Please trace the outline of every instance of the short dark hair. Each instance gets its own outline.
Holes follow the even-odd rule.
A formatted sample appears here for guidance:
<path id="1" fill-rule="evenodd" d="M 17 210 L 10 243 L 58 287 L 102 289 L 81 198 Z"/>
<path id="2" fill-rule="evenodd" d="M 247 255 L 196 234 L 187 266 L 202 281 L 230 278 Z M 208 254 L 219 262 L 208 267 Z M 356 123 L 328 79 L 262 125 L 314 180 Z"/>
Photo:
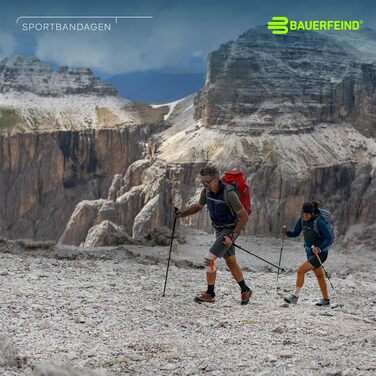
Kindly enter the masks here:
<path id="1" fill-rule="evenodd" d="M 219 171 L 213 166 L 206 166 L 200 170 L 200 175 L 203 176 L 209 176 L 213 179 L 219 179 Z"/>

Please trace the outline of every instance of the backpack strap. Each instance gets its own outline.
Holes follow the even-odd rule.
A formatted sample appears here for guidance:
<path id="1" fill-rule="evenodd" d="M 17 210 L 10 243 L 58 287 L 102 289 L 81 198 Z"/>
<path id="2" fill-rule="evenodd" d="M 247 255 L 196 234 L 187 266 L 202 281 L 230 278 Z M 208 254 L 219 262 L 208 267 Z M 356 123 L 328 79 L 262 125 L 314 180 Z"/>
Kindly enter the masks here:
<path id="1" fill-rule="evenodd" d="M 316 217 L 313 223 L 313 231 L 318 235 L 321 237 L 322 237 L 322 236 L 319 231 L 317 227 L 317 221 L 319 218 L 320 217 Z M 303 229 L 303 219 L 301 216 L 301 223 Z"/>
<path id="2" fill-rule="evenodd" d="M 314 220 L 314 224 L 313 228 L 314 232 L 322 238 L 323 238 L 323 237 L 319 231 L 317 227 L 317 223 L 318 219 L 320 219 L 325 223 L 320 217 L 318 217 Z"/>
<path id="3" fill-rule="evenodd" d="M 227 205 L 230 209 L 232 215 L 234 216 L 236 215 L 233 210 L 230 204 L 229 205 L 228 197 L 228 193 L 232 191 L 234 191 L 236 192 L 235 188 L 230 186 L 231 185 L 226 185 L 224 191 L 224 200 Z"/>
<path id="4" fill-rule="evenodd" d="M 316 218 L 313 223 L 313 228 L 314 232 L 321 236 L 320 232 L 318 230 L 317 226 L 317 222 L 318 218 Z"/>

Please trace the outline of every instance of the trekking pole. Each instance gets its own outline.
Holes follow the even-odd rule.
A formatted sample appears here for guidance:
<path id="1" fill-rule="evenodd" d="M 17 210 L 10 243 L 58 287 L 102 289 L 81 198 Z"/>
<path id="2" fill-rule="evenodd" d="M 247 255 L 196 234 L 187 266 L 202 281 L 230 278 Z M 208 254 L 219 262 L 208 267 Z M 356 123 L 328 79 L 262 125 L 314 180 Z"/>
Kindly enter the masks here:
<path id="1" fill-rule="evenodd" d="M 280 267 L 284 243 L 285 233 L 283 233 L 282 237 L 282 241 L 281 246 L 279 260 L 278 266 Z M 276 287 L 276 291 L 278 295 L 278 290 L 281 288 L 278 285 L 278 284 L 280 269 L 278 269 L 277 272 Z M 283 226 L 284 229 L 286 229 L 286 226 Z"/>
<path id="2" fill-rule="evenodd" d="M 318 254 L 316 252 L 315 254 L 321 266 L 324 271 L 325 275 L 327 278 L 338 303 L 337 304 L 337 305 L 331 307 L 332 309 L 337 307 L 341 307 L 344 305 L 342 304 L 341 304 L 337 294 L 331 281 L 329 275 L 326 270 L 322 263 L 320 258 Z M 314 246 L 310 247 L 313 248 L 314 248 Z"/>
<path id="3" fill-rule="evenodd" d="M 284 271 L 284 269 L 266 260 L 251 252 L 234 243 L 233 244 L 234 246 L 257 258 L 265 262 L 278 269 L 282 271 Z"/>
<path id="4" fill-rule="evenodd" d="M 165 297 L 165 293 L 167 281 L 169 268 L 171 256 L 173 240 L 174 238 L 175 228 L 177 219 L 176 215 L 174 219 L 173 226 L 171 240 L 170 245 L 168 261 L 166 273 L 164 287 L 163 293 L 162 297 Z M 174 207 L 175 215 L 178 211 L 178 207 Z"/>

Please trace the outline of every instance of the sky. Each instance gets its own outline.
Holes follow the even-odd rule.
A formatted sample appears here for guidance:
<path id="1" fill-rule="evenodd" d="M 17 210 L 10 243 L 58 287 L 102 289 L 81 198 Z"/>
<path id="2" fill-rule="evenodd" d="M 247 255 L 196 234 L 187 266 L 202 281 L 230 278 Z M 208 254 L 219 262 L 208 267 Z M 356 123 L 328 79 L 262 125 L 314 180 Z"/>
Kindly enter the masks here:
<path id="1" fill-rule="evenodd" d="M 199 0 L 137 0 L 67 0 L 0 0 L 0 59 L 14 54 L 30 56 L 34 56 L 56 67 L 62 65 L 89 67 L 103 77 L 119 74 L 153 70 L 171 72 L 204 72 L 206 68 L 206 59 L 208 52 L 217 49 L 220 44 L 235 39 L 250 28 L 260 25 L 265 25 L 272 16 L 286 16 L 292 19 L 351 19 L 364 20 L 364 26 L 376 29 L 376 0 L 324 0 Z M 73 22 L 112 22 L 111 32 L 90 32 L 22 31 L 22 22 Z M 21 16 L 152 16 L 152 19 L 121 19 L 115 25 L 114 20 L 40 19 L 25 19 L 17 24 L 16 19 Z"/>

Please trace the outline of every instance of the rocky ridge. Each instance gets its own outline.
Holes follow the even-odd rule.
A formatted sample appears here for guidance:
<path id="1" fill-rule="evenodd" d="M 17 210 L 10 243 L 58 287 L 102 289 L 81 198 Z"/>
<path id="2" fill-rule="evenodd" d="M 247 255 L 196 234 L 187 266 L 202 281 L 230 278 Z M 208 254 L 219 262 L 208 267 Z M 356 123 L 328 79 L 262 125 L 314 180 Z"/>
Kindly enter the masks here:
<path id="1" fill-rule="evenodd" d="M 332 34 L 312 32 L 293 32 L 277 37 L 269 32 L 263 25 L 243 34 L 235 41 L 231 41 L 220 46 L 218 50 L 211 52 L 208 57 L 208 70 L 206 82 L 196 99 L 195 119 L 202 121 L 205 126 L 226 129 L 231 133 L 240 132 L 257 135 L 268 131 L 275 133 L 308 131 L 314 126 L 321 123 L 350 123 L 364 135 L 375 137 L 376 107 L 376 57 L 372 50 L 365 50 L 364 45 L 375 44 L 375 33 L 368 29 L 362 30 L 354 38 L 353 33 L 344 33 L 343 37 Z"/>
<path id="2" fill-rule="evenodd" d="M 207 80 L 202 90 L 192 99 L 187 99 L 174 106 L 167 122 L 170 126 L 153 141 L 153 157 L 132 164 L 126 173 L 113 179 L 111 192 L 106 201 L 97 202 L 97 212 L 91 214 L 89 222 L 99 224 L 101 208 L 111 207 L 109 219 L 124 226 L 133 237 L 139 238 L 152 227 L 172 224 L 172 206 L 186 207 L 198 199 L 200 192 L 197 177 L 200 167 L 212 162 L 223 171 L 229 168 L 241 169 L 246 173 L 251 190 L 253 213 L 246 232 L 260 234 L 277 234 L 282 224 L 293 225 L 299 213 L 301 203 L 308 198 L 317 199 L 336 215 L 337 236 L 341 236 L 360 224 L 366 236 L 368 227 L 376 222 L 375 210 L 376 148 L 375 136 L 376 124 L 375 112 L 376 104 L 375 55 L 361 47 L 374 41 L 369 29 L 359 33 L 357 39 L 345 35 L 341 41 L 327 33 L 294 33 L 277 38 L 262 28 L 256 28 L 244 33 L 236 41 L 226 43 L 209 55 Z M 75 209 L 60 242 L 77 245 L 84 241 L 87 233 L 79 225 L 86 203 Z M 210 223 L 207 213 L 203 212 L 181 221 L 189 226 L 206 228 L 210 232 Z M 358 246 L 348 236 L 345 244 L 349 247 Z M 119 212 L 119 200 L 126 203 Z"/>
<path id="3" fill-rule="evenodd" d="M 117 229 L 139 239 L 156 227 L 172 225 L 172 206 L 185 207 L 197 199 L 200 191 L 197 179 L 198 170 L 209 162 L 215 164 L 222 170 L 236 168 L 245 171 L 251 190 L 253 213 L 246 232 L 263 235 L 277 235 L 279 227 L 284 224 L 292 225 L 299 214 L 301 202 L 309 198 L 320 199 L 326 208 L 335 212 L 338 235 L 343 235 L 355 225 L 367 230 L 375 223 L 375 182 L 376 148 L 374 135 L 375 125 L 375 105 L 374 54 L 361 47 L 372 42 L 372 32 L 359 33 L 357 39 L 344 36 L 342 42 L 332 35 L 315 33 L 292 33 L 285 37 L 277 38 L 257 27 L 244 33 L 238 40 L 224 44 L 208 58 L 208 75 L 205 85 L 199 94 L 164 106 L 139 106 L 136 111 L 142 120 L 148 115 L 151 132 L 145 135 L 137 155 L 132 155 L 129 164 L 105 179 L 113 181 L 92 201 L 83 201 L 77 205 L 69 221 L 58 224 L 65 227 L 59 242 L 78 245 L 93 241 L 88 233 L 105 229 L 119 233 Z M 211 230 L 207 214 L 204 210 L 198 215 L 182 220 L 187 225 Z M 134 117 L 132 121 L 118 122 L 118 127 L 142 130 L 142 124 Z M 132 103 L 124 112 L 128 117 Z M 77 144 L 69 142 L 68 149 Z"/>
<path id="4" fill-rule="evenodd" d="M 145 156 L 148 152 L 148 141 L 151 136 L 165 128 L 164 119 L 168 111 L 167 105 L 154 108 L 147 104 L 135 103 L 117 96 L 96 78 L 86 69 L 60 69 L 56 72 L 38 60 L 22 57 L 12 57 L 4 60 L 0 65 L 0 137 L 0 233 L 11 238 L 22 236 L 40 240 L 47 239 L 58 239 L 76 204 L 82 200 L 102 198 L 106 196 L 113 176 L 117 173 L 125 172 L 131 163 Z M 56 73 L 67 72 L 57 80 Z M 25 83 L 25 87 L 16 83 Z"/>
<path id="5" fill-rule="evenodd" d="M 40 96 L 59 97 L 66 95 L 83 95 L 88 94 L 100 96 L 116 96 L 117 90 L 109 84 L 104 83 L 97 77 L 95 77 L 89 68 L 70 68 L 66 66 L 59 67 L 56 71 L 53 71 L 50 66 L 35 58 L 29 58 L 18 55 L 3 59 L 0 63 L 0 93 L 15 92 L 29 92 Z"/>
<path id="6" fill-rule="evenodd" d="M 37 131 L 77 130 L 99 128 L 117 128 L 132 125 L 146 124 L 163 122 L 163 118 L 168 108 L 161 106 L 154 108 L 146 104 L 132 102 L 116 95 L 116 91 L 111 85 L 104 83 L 87 68 L 74 68 L 62 67 L 54 72 L 50 66 L 39 61 L 38 59 L 18 56 L 14 56 L 0 61 L 0 133 L 11 133 Z"/>
<path id="7" fill-rule="evenodd" d="M 0 231 L 2 235 L 12 238 L 27 237 L 40 240 L 57 239 L 61 234 L 76 204 L 83 200 L 92 200 L 107 197 L 113 175 L 126 171 L 130 164 L 143 157 L 150 136 L 162 129 L 163 125 L 143 125 L 119 129 L 91 129 L 78 131 L 32 132 L 0 135 Z"/>
<path id="8" fill-rule="evenodd" d="M 118 175 L 114 178 L 106 201 L 96 201 L 96 210 L 86 217 L 87 208 L 95 203 L 83 202 L 75 210 L 60 241 L 67 244 L 80 244 L 85 241 L 87 231 L 80 225 L 84 216 L 86 223 L 99 224 L 103 217 L 101 213 L 106 212 L 105 218 L 126 227 L 129 234 L 139 239 L 152 228 L 166 225 L 172 227 L 172 206 L 186 207 L 197 200 L 201 191 L 197 178 L 200 168 L 213 161 L 223 171 L 229 167 L 251 172 L 248 177 L 251 194 L 253 211 L 246 233 L 276 234 L 283 224 L 293 225 L 299 213 L 300 205 L 309 196 L 320 200 L 335 213 L 337 232 L 339 236 L 345 233 L 354 225 L 360 224 L 371 225 L 375 220 L 374 214 L 376 150 L 375 140 L 364 136 L 349 124 L 328 125 L 324 123 L 305 134 L 264 134 L 259 137 L 234 134 L 230 137 L 222 132 L 201 126 L 194 120 L 192 101 L 181 104 L 170 117 L 175 123 L 160 135 L 153 148 L 154 156 L 133 163 L 123 175 Z M 210 222 L 205 209 L 200 214 L 180 220 L 186 225 L 211 230 Z M 353 245 L 350 235 L 345 242 L 349 248 Z M 369 232 L 364 226 L 365 234 Z"/>

